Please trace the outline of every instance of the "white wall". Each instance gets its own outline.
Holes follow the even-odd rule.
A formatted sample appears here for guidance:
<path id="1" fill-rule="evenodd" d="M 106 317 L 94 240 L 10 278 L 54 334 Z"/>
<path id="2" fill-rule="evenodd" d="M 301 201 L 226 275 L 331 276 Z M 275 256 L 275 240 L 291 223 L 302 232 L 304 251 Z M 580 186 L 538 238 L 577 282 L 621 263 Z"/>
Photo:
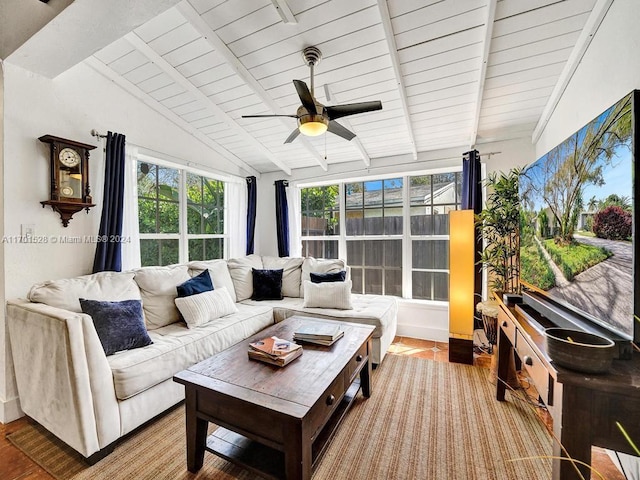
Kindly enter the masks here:
<path id="1" fill-rule="evenodd" d="M 640 18 L 640 6 L 637 0 L 615 0 L 609 10 L 583 58 L 575 72 L 555 110 L 535 146 L 536 158 L 540 157 L 634 89 L 640 88 Z"/>
<path id="2" fill-rule="evenodd" d="M 4 287 L 0 282 L 0 298 L 7 299 L 26 296 L 31 285 L 41 281 L 90 273 L 96 244 L 60 244 L 61 237 L 97 234 L 101 214 L 103 173 L 103 140 L 99 144 L 89 133 L 94 128 L 104 134 L 109 130 L 125 134 L 128 142 L 181 160 L 205 165 L 210 170 L 244 177 L 246 173 L 230 163 L 189 134 L 171 123 L 87 66 L 80 64 L 53 80 L 30 73 L 20 68 L 4 63 L 4 142 L 2 150 L 4 157 L 4 196 L 2 233 L 5 243 L 0 244 L 0 263 L 4 261 Z M 83 211 L 74 215 L 67 228 L 63 228 L 59 216 L 48 207 L 44 210 L 39 202 L 49 198 L 49 172 L 48 147 L 37 139 L 45 133 L 99 146 L 90 153 L 90 181 L 95 207 L 87 214 Z M 17 416 L 17 396 L 3 314 L 0 324 L 0 421 L 4 422 Z M 21 224 L 35 224 L 35 235 L 47 243 L 11 243 L 11 239 L 21 234 Z"/>
<path id="3" fill-rule="evenodd" d="M 406 174 L 453 168 L 461 169 L 464 148 L 419 153 L 418 161 L 413 161 L 412 156 L 403 156 L 373 159 L 370 167 L 366 168 L 361 161 L 330 165 L 328 172 L 323 172 L 320 167 L 314 167 L 295 170 L 290 178 L 281 173 L 264 174 L 258 182 L 258 199 L 256 229 L 257 234 L 256 245 L 256 252 L 263 255 L 278 255 L 277 246 L 275 220 L 275 198 L 274 181 L 281 179 L 289 179 L 292 185 L 349 179 L 364 179 L 371 176 Z M 442 341 L 448 341 L 448 307 L 441 302 L 433 303 L 404 300 L 399 302 L 398 323 L 398 335 Z M 516 166 L 522 166 L 535 160 L 533 145 L 529 138 L 483 144 L 477 146 L 488 173 L 496 171 L 506 171 Z"/>

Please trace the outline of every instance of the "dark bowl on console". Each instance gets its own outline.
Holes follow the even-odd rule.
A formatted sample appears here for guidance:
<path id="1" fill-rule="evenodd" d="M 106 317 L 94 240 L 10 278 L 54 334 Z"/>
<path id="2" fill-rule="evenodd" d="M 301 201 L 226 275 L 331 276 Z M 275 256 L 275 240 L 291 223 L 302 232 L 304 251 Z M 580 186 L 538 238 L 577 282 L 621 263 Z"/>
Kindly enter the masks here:
<path id="1" fill-rule="evenodd" d="M 573 370 L 586 373 L 605 373 L 609 371 L 616 352 L 615 343 L 611 340 L 601 336 L 577 330 L 561 328 L 549 328 L 545 330 L 547 352 L 551 360 L 558 365 Z"/>

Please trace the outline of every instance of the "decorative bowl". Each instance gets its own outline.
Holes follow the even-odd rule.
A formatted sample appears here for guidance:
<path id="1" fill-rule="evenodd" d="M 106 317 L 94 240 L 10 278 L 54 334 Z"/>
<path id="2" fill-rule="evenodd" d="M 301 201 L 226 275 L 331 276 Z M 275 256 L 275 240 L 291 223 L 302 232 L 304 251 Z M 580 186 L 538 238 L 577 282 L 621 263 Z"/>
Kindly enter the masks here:
<path id="1" fill-rule="evenodd" d="M 547 352 L 551 360 L 558 365 L 576 371 L 588 373 L 606 373 L 610 368 L 616 352 L 615 343 L 610 339 L 594 334 L 576 330 L 554 327 L 545 330 Z"/>

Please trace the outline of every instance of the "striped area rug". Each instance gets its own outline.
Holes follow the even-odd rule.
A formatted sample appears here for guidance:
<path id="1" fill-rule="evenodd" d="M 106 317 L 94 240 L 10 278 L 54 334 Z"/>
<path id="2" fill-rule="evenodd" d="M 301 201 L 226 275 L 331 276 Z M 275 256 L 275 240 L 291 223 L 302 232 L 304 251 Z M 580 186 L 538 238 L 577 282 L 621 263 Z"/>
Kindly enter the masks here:
<path id="1" fill-rule="evenodd" d="M 314 474 L 313 479 L 350 479 L 355 480 L 386 479 L 534 480 L 551 478 L 551 464 L 549 459 L 516 460 L 523 457 L 551 455 L 551 438 L 530 406 L 512 397 L 507 403 L 494 400 L 495 387 L 489 383 L 487 369 L 389 354 L 373 376 L 373 391 L 370 399 L 359 397 L 341 426 Z M 205 454 L 205 464 L 196 476 L 186 470 L 184 414 L 180 406 L 122 441 L 111 455 L 91 467 L 86 466 L 77 455 L 37 425 L 30 425 L 10 435 L 9 440 L 59 480 L 120 479 L 205 479 L 209 480 L 252 479 L 254 475 L 211 454 Z"/>

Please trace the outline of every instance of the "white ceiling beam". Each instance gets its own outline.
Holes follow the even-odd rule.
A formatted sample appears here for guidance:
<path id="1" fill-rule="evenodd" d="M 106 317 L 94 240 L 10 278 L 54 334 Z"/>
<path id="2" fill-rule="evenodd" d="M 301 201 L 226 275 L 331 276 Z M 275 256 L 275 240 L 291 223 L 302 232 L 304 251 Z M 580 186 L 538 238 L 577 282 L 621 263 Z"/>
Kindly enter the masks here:
<path id="1" fill-rule="evenodd" d="M 365 166 L 370 167 L 371 160 L 367 152 L 362 143 L 357 136 L 350 141 L 359 151 Z M 324 84 L 325 94 L 328 101 L 335 104 L 339 102 L 330 85 L 326 83 Z M 344 125 L 348 129 L 353 131 L 354 129 L 348 118 L 344 117 L 340 119 L 340 123 Z"/>
<path id="2" fill-rule="evenodd" d="M 107 78 L 152 109 L 173 123 L 216 152 L 223 159 L 242 170 L 249 175 L 260 177 L 260 173 L 252 167 L 201 132 L 165 106 L 117 73 L 95 57 L 86 58 L 84 62 L 100 74 Z"/>
<path id="3" fill-rule="evenodd" d="M 532 143 L 536 143 L 539 139 L 542 133 L 559 102 L 581 61 L 598 29 L 614 0 L 597 0 L 585 24 L 550 96 L 539 120 L 532 134 Z"/>
<path id="4" fill-rule="evenodd" d="M 178 10 L 192 26 L 201 34 L 232 69 L 275 114 L 292 114 L 292 112 L 286 112 L 278 106 L 268 93 L 235 55 L 220 38 L 202 18 L 191 4 L 187 1 L 184 1 L 177 6 Z M 318 163 L 324 171 L 328 171 L 328 165 L 326 160 L 305 136 L 301 135 L 299 140 Z M 278 118 L 288 129 L 291 129 L 291 121 L 284 118 Z"/>
<path id="5" fill-rule="evenodd" d="M 274 155 L 273 153 L 251 135 L 241 126 L 226 112 L 202 92 L 159 54 L 136 34 L 133 31 L 124 37 L 130 44 L 186 90 L 192 94 L 212 111 L 214 115 L 228 126 L 230 130 L 255 148 L 286 174 L 291 176 L 291 169 Z"/>
<path id="6" fill-rule="evenodd" d="M 278 13 L 282 19 L 283 23 L 290 25 L 296 24 L 298 23 L 286 0 L 271 0 Z"/>
<path id="7" fill-rule="evenodd" d="M 497 0 L 489 0 L 487 7 L 487 16 L 485 24 L 485 31 L 483 45 L 483 51 L 478 88 L 475 105 L 475 110 L 474 121 L 470 141 L 470 149 L 473 149 L 476 143 L 482 106 L 488 62 L 488 58 L 491 50 L 491 43 L 497 3 Z"/>
<path id="8" fill-rule="evenodd" d="M 32 36 L 21 46 L 5 59 L 12 64 L 49 78 L 54 78 L 139 26 L 175 5 L 179 0 L 137 0 L 133 2 L 129 0 L 75 0 L 50 22 Z"/>
<path id="9" fill-rule="evenodd" d="M 390 14 L 386 0 L 377 0 L 379 10 L 390 55 L 392 62 L 403 111 L 404 118 L 406 123 L 407 132 L 409 136 L 413 158 L 417 160 L 418 156 L 416 144 L 412 126 L 408 104 L 407 96 L 400 64 L 397 47 L 393 30 Z"/>

